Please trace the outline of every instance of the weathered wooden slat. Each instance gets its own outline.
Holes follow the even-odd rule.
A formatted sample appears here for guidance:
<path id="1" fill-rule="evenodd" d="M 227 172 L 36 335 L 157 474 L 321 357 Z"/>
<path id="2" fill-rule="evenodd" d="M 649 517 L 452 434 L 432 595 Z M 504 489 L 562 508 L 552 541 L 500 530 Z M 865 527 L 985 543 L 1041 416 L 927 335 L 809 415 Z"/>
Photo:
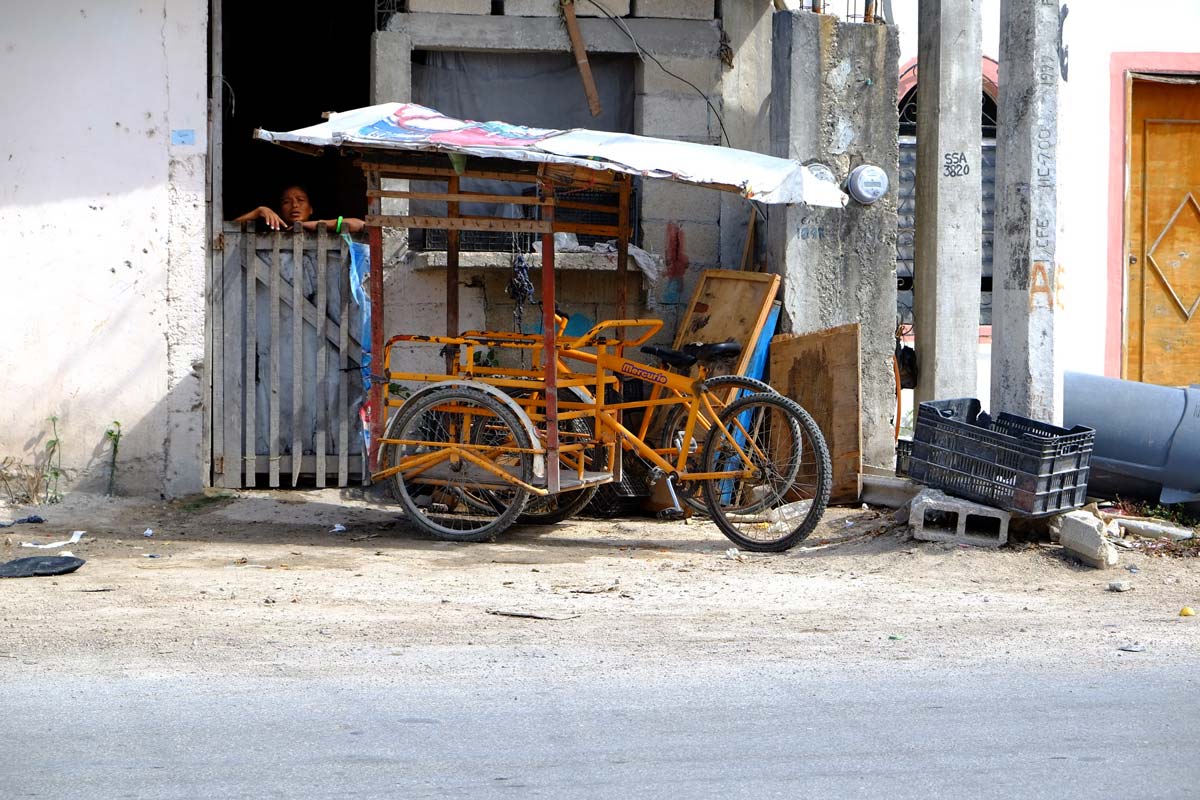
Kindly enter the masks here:
<path id="1" fill-rule="evenodd" d="M 317 234 L 317 268 L 316 333 L 317 349 L 316 353 L 315 432 L 314 436 L 316 463 L 316 487 L 323 488 L 326 484 L 326 453 L 328 424 L 326 400 L 329 392 L 326 373 L 327 346 L 325 332 L 325 326 L 328 299 L 326 281 L 327 265 L 326 226 L 320 225 Z"/>
<path id="2" fill-rule="evenodd" d="M 533 196 L 511 195 L 503 195 L 467 192 L 419 192 L 396 190 L 381 190 L 368 190 L 367 195 L 371 197 L 409 199 L 449 202 L 463 202 L 526 205 L 543 205 L 550 204 L 545 200 Z"/>
<path id="3" fill-rule="evenodd" d="M 306 300 L 302 304 L 302 311 L 304 319 L 307 323 L 315 325 L 316 313 L 314 304 Z M 356 336 L 351 335 L 349 345 L 349 354 L 352 358 L 361 361 L 361 348 Z M 258 266 L 257 281 L 265 286 L 269 286 L 270 280 L 269 271 L 261 262 Z M 334 343 L 337 333 L 336 326 L 331 325 L 327 327 L 327 338 L 330 343 Z M 280 298 L 281 302 L 291 310 L 293 298 L 284 292 Z"/>
<path id="4" fill-rule="evenodd" d="M 619 225 L 609 225 L 555 221 L 554 226 L 554 233 L 565 232 L 615 238 L 619 238 Z"/>
<path id="5" fill-rule="evenodd" d="M 280 370 L 281 330 L 281 260 L 282 232 L 276 231 L 273 236 L 270 283 L 270 327 L 271 333 L 269 407 L 269 455 L 270 459 L 269 486 L 277 489 L 280 485 L 280 470 L 279 466 L 280 446 L 282 439 L 280 428 L 280 403 L 281 379 Z"/>
<path id="6" fill-rule="evenodd" d="M 255 378 L 257 353 L 256 338 L 256 282 L 254 275 L 257 255 L 251 248 L 250 236 L 245 238 L 243 275 L 245 319 L 244 346 L 245 363 L 243 389 L 244 395 L 243 412 L 245 467 L 244 486 L 253 488 L 256 484 L 256 472 L 253 458 L 256 446 L 255 409 Z"/>
<path id="7" fill-rule="evenodd" d="M 228 329 L 238 317 L 230 315 L 227 305 L 226 264 L 229 259 L 229 251 L 223 249 L 219 261 L 214 265 L 213 290 L 213 359 L 209 362 L 212 378 L 213 394 L 211 411 L 213 419 L 212 424 L 212 481 L 214 486 L 227 487 L 227 474 L 224 466 L 226 450 L 226 402 L 225 389 L 227 381 L 226 354 L 229 344 L 226 339 Z"/>
<path id="8" fill-rule="evenodd" d="M 537 183 L 537 175 L 532 173 L 513 173 L 501 171 L 474 170 L 468 169 L 460 174 L 449 168 L 422 167 L 416 166 L 396 166 L 380 164 L 370 164 L 369 169 L 379 175 L 394 179 L 402 179 L 429 180 L 439 178 L 447 179 L 454 177 L 508 181 L 518 183 Z M 356 165 L 363 166 L 365 162 L 359 161 Z"/>
<path id="9" fill-rule="evenodd" d="M 304 377 L 303 342 L 304 314 L 296 311 L 303 308 L 305 301 L 303 293 L 304 274 L 303 269 L 303 236 L 296 234 L 293 239 L 292 296 L 292 411 L 291 452 L 294 457 L 303 453 L 303 393 Z M 300 473 L 300 459 L 292 458 L 292 487 L 298 484 Z"/>
<path id="10" fill-rule="evenodd" d="M 310 454 L 301 456 L 298 460 L 291 455 L 283 454 L 280 459 L 283 471 L 304 474 L 314 474 L 316 467 L 316 457 Z M 348 470 L 361 474 L 362 470 L 362 455 L 353 455 L 348 458 Z M 256 459 L 258 471 L 264 471 L 267 467 L 268 457 L 259 455 Z"/>
<path id="11" fill-rule="evenodd" d="M 517 220 L 492 217 L 481 217 L 465 216 L 452 219 L 444 217 L 430 216 L 418 216 L 368 215 L 365 222 L 370 226 L 423 228 L 451 230 L 475 230 L 544 233 L 552 232 L 548 222 L 537 220 Z"/>
<path id="12" fill-rule="evenodd" d="M 348 350 L 348 339 L 350 324 L 350 305 L 351 299 L 350 276 L 350 253 L 343 240 L 338 239 L 342 244 L 337 263 L 341 265 L 341 301 L 338 331 L 338 350 L 339 384 L 337 420 L 338 487 L 347 487 L 349 480 L 349 398 L 348 385 L 350 381 Z"/>
<path id="13" fill-rule="evenodd" d="M 560 209 L 580 210 L 611 214 L 615 215 L 619 213 L 619 202 L 615 204 L 592 203 L 566 200 L 560 199 L 555 200 L 555 206 Z"/>

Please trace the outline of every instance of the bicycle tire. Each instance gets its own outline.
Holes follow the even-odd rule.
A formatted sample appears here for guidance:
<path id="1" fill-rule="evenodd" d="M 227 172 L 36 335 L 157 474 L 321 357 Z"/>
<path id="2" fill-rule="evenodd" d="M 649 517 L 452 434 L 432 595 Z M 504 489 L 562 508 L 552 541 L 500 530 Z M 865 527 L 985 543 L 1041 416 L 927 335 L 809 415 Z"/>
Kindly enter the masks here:
<path id="1" fill-rule="evenodd" d="M 705 385 L 709 393 L 720 393 L 724 390 L 736 389 L 738 393 L 734 397 L 734 401 L 741 398 L 741 392 L 778 394 L 776 390 L 768 384 L 760 380 L 740 375 L 725 375 L 706 379 Z M 678 405 L 669 406 L 660 432 L 658 445 L 660 449 L 671 449 L 675 447 L 675 437 L 682 433 L 682 428 L 689 409 L 683 404 Z M 675 481 L 677 496 L 696 512 L 707 515 L 707 505 L 703 498 L 700 481 Z M 702 463 L 702 448 L 697 448 L 696 454 L 689 458 L 689 467 L 695 467 L 695 471 L 699 471 Z M 718 415 L 725 402 L 724 401 L 717 407 Z"/>
<path id="2" fill-rule="evenodd" d="M 702 484 L 709 515 L 727 537 L 739 547 L 754 552 L 782 552 L 800 543 L 816 528 L 828 504 L 832 482 L 831 458 L 823 436 L 812 417 L 798 404 L 782 395 L 761 393 L 736 400 L 723 410 L 719 419 L 736 438 L 742 436 L 739 448 L 755 461 L 753 465 L 759 472 L 756 478 L 709 479 Z M 713 427 L 705 443 L 703 461 L 705 472 L 730 471 L 731 459 L 736 459 L 735 469 L 743 468 L 742 458 L 719 427 Z"/>
<path id="3" fill-rule="evenodd" d="M 393 438 L 420 441 L 454 441 L 463 425 L 470 425 L 469 442 L 478 442 L 477 427 L 484 420 L 495 429 L 495 442 L 514 448 L 491 457 L 528 484 L 532 478 L 532 445 L 528 435 L 513 411 L 485 393 L 469 388 L 448 386 L 444 389 L 432 391 L 402 407 L 396 418 Z M 458 503 L 462 496 L 452 478 L 441 476 L 431 495 L 419 476 L 406 481 L 398 471 L 395 482 L 408 520 L 425 533 L 446 541 L 471 542 L 491 541 L 514 523 L 524 509 L 529 492 L 521 487 L 488 490 L 487 494 L 491 509 L 483 509 L 476 503 Z M 389 463 L 402 464 L 403 459 L 433 449 L 416 445 L 389 445 L 392 449 Z M 476 487 L 480 468 L 464 461 L 459 466 L 463 491 Z M 470 423 L 455 419 L 452 404 L 475 407 Z M 422 506 L 416 498 L 431 496 L 436 499 Z M 446 501 L 455 500 L 453 507 Z"/>

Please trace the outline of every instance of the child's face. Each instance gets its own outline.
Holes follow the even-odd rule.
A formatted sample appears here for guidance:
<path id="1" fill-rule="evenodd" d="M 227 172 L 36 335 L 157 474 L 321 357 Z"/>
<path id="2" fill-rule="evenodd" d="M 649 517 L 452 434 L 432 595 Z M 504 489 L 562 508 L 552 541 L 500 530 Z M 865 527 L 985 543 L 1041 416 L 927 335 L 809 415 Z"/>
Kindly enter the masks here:
<path id="1" fill-rule="evenodd" d="M 291 187 L 284 191 L 281 200 L 282 217 L 289 223 L 307 221 L 313 212 L 307 195 L 304 190 L 298 187 Z"/>

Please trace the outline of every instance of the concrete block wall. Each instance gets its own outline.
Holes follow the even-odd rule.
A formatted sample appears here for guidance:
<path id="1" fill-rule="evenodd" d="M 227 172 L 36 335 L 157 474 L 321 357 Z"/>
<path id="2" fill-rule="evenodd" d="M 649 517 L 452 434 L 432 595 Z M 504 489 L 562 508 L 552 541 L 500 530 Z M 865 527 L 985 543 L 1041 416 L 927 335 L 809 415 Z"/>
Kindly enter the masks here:
<path id="1" fill-rule="evenodd" d="M 415 13 L 471 14 L 476 15 L 489 15 L 491 11 L 491 0 L 409 0 L 409 11 Z"/>
<path id="2" fill-rule="evenodd" d="M 715 12 L 715 3 L 711 0 L 633 0 L 633 12 L 635 17 L 687 19 L 713 19 Z"/>
<path id="3" fill-rule="evenodd" d="M 560 0 L 504 0 L 503 8 L 505 16 L 554 17 L 559 16 Z M 606 11 L 608 15 L 619 17 L 629 16 L 631 12 L 631 0 L 578 0 L 575 4 L 577 17 L 604 17 Z M 597 8 L 598 4 L 603 10 Z"/>

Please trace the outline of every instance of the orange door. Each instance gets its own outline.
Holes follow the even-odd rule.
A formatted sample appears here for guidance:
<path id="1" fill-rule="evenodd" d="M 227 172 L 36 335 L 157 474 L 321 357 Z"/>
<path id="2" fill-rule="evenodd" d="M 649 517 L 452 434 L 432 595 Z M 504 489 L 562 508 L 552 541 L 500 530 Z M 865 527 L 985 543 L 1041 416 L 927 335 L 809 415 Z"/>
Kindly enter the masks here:
<path id="1" fill-rule="evenodd" d="M 1125 378 L 1164 385 L 1200 384 L 1200 85 L 1133 80 L 1130 139 L 1129 246 L 1128 286 L 1125 340 Z"/>

